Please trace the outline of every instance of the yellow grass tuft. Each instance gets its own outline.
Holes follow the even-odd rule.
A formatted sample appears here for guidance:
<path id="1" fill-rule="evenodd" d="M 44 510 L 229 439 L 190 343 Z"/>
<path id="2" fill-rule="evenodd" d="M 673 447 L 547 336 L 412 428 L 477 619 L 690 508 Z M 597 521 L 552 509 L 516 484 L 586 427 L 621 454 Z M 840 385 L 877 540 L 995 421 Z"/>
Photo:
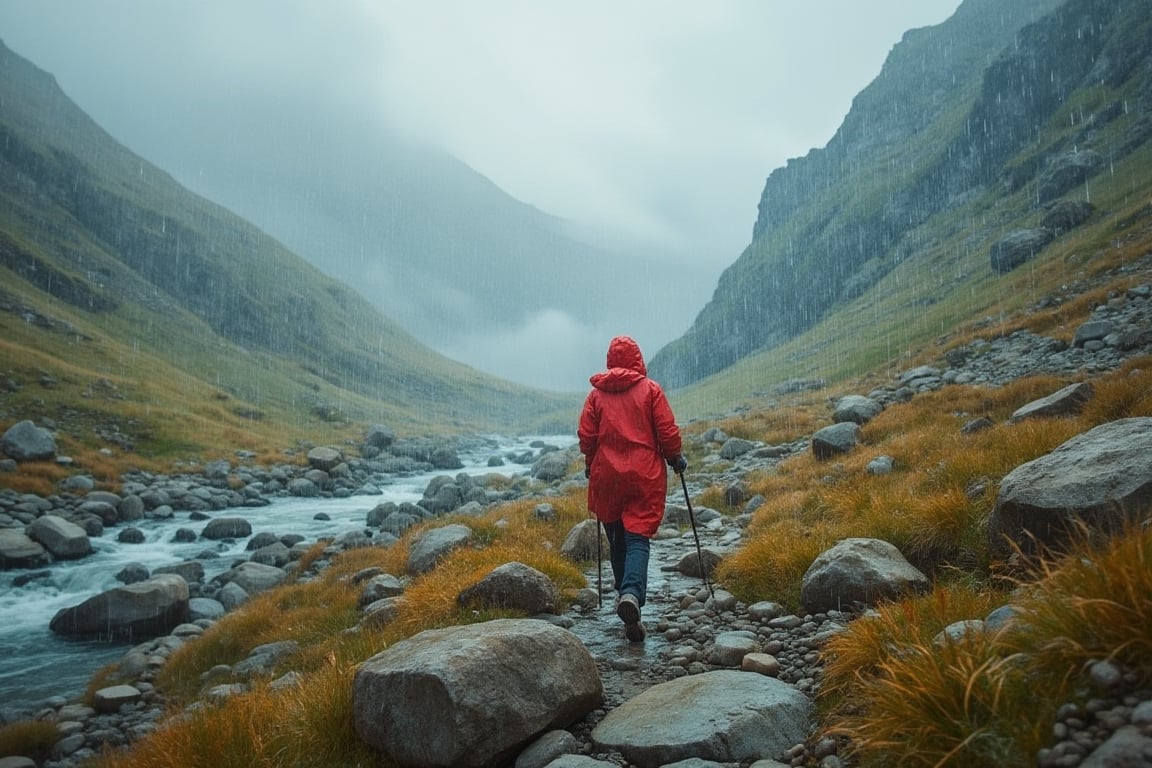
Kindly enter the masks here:
<path id="1" fill-rule="evenodd" d="M 48 757 L 53 746 L 58 738 L 55 722 L 35 720 L 13 722 L 0 726 L 0 758 L 11 756 L 22 756 L 31 758 L 39 764 Z"/>

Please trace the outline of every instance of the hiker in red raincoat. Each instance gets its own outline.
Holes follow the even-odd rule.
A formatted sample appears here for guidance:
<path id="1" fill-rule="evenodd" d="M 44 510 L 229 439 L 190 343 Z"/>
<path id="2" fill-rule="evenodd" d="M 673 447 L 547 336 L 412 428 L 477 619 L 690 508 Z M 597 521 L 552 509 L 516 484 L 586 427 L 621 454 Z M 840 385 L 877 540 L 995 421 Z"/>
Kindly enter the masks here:
<path id="1" fill-rule="evenodd" d="M 631 337 L 619 336 L 611 340 L 607 354 L 607 369 L 589 378 L 593 388 L 586 399 L 578 426 L 579 447 L 585 458 L 589 509 L 603 525 L 609 542 L 611 567 L 617 592 L 617 613 L 624 623 L 626 637 L 633 642 L 643 641 L 646 633 L 640 619 L 640 608 L 645 604 L 650 541 L 663 519 L 667 489 L 667 464 L 680 474 L 686 467 L 679 429 L 662 387 L 649 378 L 639 346 Z"/>

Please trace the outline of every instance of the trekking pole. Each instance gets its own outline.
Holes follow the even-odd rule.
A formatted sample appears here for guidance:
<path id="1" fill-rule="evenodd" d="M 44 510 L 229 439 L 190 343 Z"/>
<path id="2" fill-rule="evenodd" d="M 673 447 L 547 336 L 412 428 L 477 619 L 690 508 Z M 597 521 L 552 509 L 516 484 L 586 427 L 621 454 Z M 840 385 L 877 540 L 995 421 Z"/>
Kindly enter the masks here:
<path id="1" fill-rule="evenodd" d="M 680 478 L 692 528 L 698 557 L 698 564 L 700 568 L 702 578 L 710 596 L 714 599 L 715 595 L 707 574 L 707 570 L 703 561 L 701 546 L 687 487 L 685 478 L 683 472 L 677 472 Z"/>
<path id="2" fill-rule="evenodd" d="M 596 537 L 597 559 L 597 585 L 598 609 L 602 609 L 602 555 L 601 532 L 601 521 L 596 517 L 597 532 Z"/>

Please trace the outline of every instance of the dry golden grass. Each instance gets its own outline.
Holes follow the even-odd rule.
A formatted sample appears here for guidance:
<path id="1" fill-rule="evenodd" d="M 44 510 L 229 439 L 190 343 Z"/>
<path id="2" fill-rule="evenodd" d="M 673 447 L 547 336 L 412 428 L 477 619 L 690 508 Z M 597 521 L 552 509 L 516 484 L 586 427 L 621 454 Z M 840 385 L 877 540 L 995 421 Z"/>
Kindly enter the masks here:
<path id="1" fill-rule="evenodd" d="M 873 616 L 856 620 L 824 646 L 825 676 L 820 698 L 826 729 L 849 738 L 855 758 L 862 768 L 885 766 L 993 766 L 1034 764 L 1036 751 L 1050 744 L 1050 727 L 1057 707 L 1072 697 L 1092 695 L 1082 682 L 1088 663 L 1109 658 L 1136 673 L 1141 687 L 1152 683 L 1152 528 L 1136 526 L 1103 542 L 1083 538 L 1066 557 L 1041 563 L 1032 582 L 1021 582 L 1011 595 L 963 581 L 938 586 L 931 595 L 880 606 Z M 955 621 L 981 618 L 1010 599 L 1019 612 L 1016 620 L 997 633 L 973 632 L 960 641 L 936 642 L 936 633 Z"/>
<path id="2" fill-rule="evenodd" d="M 1084 531 L 1073 553 L 1057 561 L 1041 563 L 1037 581 L 1020 585 L 1025 597 L 1020 603 L 1022 613 L 1019 630 L 1007 636 L 1008 646 L 1035 657 L 1035 666 L 1055 678 L 1080 675 L 1089 662 L 1106 659 L 1114 661 L 1139 675 L 1141 685 L 1152 685 L 1152 526 L 1132 524 L 1122 533 L 1104 542 L 1095 542 Z"/>
<path id="3" fill-rule="evenodd" d="M 1112 419 L 1152 414 L 1152 360 L 1141 358 L 1110 374 L 1093 380 L 1096 395 L 1079 416 L 1007 422 L 1014 411 L 1067 385 L 1069 381 L 1049 376 L 1029 377 L 999 388 L 952 386 L 891 406 L 861 429 L 861 444 L 853 453 L 824 462 L 807 453 L 783 461 L 775 471 L 750 478 L 750 490 L 767 498 L 749 526 L 746 545 L 721 563 L 716 577 L 743 600 L 772 599 L 798 609 L 799 579 L 819 552 L 846 537 L 878 537 L 895 544 L 910 561 L 932 578 L 949 569 L 961 568 L 986 578 L 990 569 L 984 530 L 1000 479 L 1017 466 L 1045 454 L 1077 434 Z M 879 454 L 894 458 L 894 470 L 886 475 L 869 475 L 864 467 Z M 985 415 L 993 420 L 994 427 L 965 436 L 960 429 L 968 420 Z M 723 510 L 721 489 L 710 489 L 700 500 Z"/>
<path id="4" fill-rule="evenodd" d="M 47 758 L 58 737 L 55 722 L 30 720 L 11 723 L 0 726 L 0 758 L 11 756 L 22 756 L 34 759 L 38 764 Z"/>
<path id="5" fill-rule="evenodd" d="M 281 660 L 272 674 L 273 678 L 292 670 L 301 675 L 300 684 L 277 691 L 259 683 L 250 692 L 170 718 L 162 729 L 127 751 L 111 751 L 96 761 L 97 768 L 143 768 L 189 766 L 375 766 L 388 764 L 359 740 L 352 728 L 352 679 L 357 665 L 392 644 L 427 629 L 514 615 L 508 610 L 475 610 L 457 605 L 456 595 L 498 566 L 515 560 L 544 572 L 564 594 L 586 585 L 581 568 L 558 555 L 560 546 L 570 527 L 587 516 L 582 493 L 549 499 L 557 514 L 552 523 L 534 517 L 535 500 L 503 505 L 478 518 L 445 517 L 409 531 L 401 542 L 387 548 L 369 547 L 343 552 L 313 581 L 286 585 L 259 595 L 218 622 L 199 639 L 180 648 L 163 669 L 158 683 L 174 702 L 188 704 L 203 695 L 202 674 L 217 664 L 235 664 L 261 643 L 296 639 L 301 651 Z M 465 521 L 474 531 L 473 543 L 449 554 L 430 572 L 413 578 L 405 590 L 406 601 L 393 622 L 376 629 L 354 629 L 362 615 L 356 606 L 361 588 L 349 578 L 366 567 L 398 575 L 405 574 L 411 538 L 430 526 Z M 318 544 L 304 556 L 313 561 L 323 550 Z"/>

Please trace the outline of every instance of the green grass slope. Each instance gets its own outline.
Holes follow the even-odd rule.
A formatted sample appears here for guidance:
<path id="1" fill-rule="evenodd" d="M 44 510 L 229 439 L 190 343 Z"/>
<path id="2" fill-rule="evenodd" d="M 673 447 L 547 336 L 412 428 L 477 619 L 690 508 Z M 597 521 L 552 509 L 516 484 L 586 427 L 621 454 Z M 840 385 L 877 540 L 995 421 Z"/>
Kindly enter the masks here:
<path id="1" fill-rule="evenodd" d="M 167 175 L 114 141 L 71 102 L 50 76 L 0 45 L 0 334 L 0 363 L 10 383 L 4 399 L 4 419 L 58 417 L 68 409 L 101 407 L 105 423 L 132 410 L 142 443 L 212 445 L 223 426 L 242 434 L 303 428 L 309 425 L 383 421 L 403 431 L 525 430 L 570 427 L 563 417 L 579 407 L 573 398 L 519 387 L 460 365 L 424 347 L 347 286 L 330 279 L 244 220 L 188 192 Z M 210 429 L 198 438 L 170 425 L 200 408 Z M 93 381 L 114 384 L 115 398 L 91 397 Z"/>
<path id="2" fill-rule="evenodd" d="M 994 180 L 951 198 L 935 212 L 913 221 L 892 248 L 876 248 L 870 261 L 876 266 L 859 289 L 845 292 L 803 330 L 783 334 L 720 371 L 672 395 L 686 413 L 696 415 L 721 413 L 745 401 L 759 399 L 790 379 L 841 381 L 878 369 L 899 370 L 918 357 L 991 323 L 1002 333 L 1028 308 L 1041 300 L 1057 299 L 1070 282 L 1124 277 L 1125 266 L 1146 255 L 1149 236 L 1152 168 L 1149 62 L 1152 16 L 1140 14 L 1152 4 L 1142 0 L 1120 4 L 1108 25 L 1096 30 L 1109 74 L 1067 91 L 1057 107 L 1036 112 L 1031 138 L 997 161 Z M 821 239 L 801 239 L 807 222 L 824 217 L 832 228 L 852 214 L 881 187 L 892 187 L 891 200 L 907 199 L 907 192 L 924 186 L 897 169 L 869 183 L 851 174 L 791 216 L 786 225 L 754 242 L 731 273 L 762 270 L 765 281 L 780 271 L 774 260 L 783 241 L 803 242 L 810 265 L 796 270 L 820 284 Z M 1052 203 L 1080 200 L 1094 205 L 1093 216 L 1075 230 L 1061 233 L 1029 263 L 1001 276 L 992 267 L 989 248 L 1009 231 L 1038 227 Z M 1045 172 L 1056 158 L 1089 148 L 1106 160 L 1099 169 L 1055 199 L 1038 202 Z M 1025 61 L 1007 55 L 989 72 L 969 114 L 977 114 L 997 99 L 990 84 L 1015 77 L 1012 72 L 1036 61 L 1031 53 Z M 742 275 L 739 292 L 766 313 L 787 314 L 791 305 L 771 304 L 759 281 Z M 925 153 L 934 139 L 945 148 L 949 130 L 918 135 Z M 1069 11 L 1093 4 L 1074 0 L 1064 10 L 1067 18 L 1081 18 Z M 744 320 L 718 311 L 713 314 L 724 323 L 738 324 Z M 901 154 L 908 147 L 898 141 L 889 151 Z M 829 259 L 821 268 L 834 271 L 838 265 Z M 1132 61 L 1122 61 L 1116 52 L 1125 52 Z M 1133 273 L 1125 279 L 1148 280 Z M 867 263 L 856 274 L 870 273 Z"/>

